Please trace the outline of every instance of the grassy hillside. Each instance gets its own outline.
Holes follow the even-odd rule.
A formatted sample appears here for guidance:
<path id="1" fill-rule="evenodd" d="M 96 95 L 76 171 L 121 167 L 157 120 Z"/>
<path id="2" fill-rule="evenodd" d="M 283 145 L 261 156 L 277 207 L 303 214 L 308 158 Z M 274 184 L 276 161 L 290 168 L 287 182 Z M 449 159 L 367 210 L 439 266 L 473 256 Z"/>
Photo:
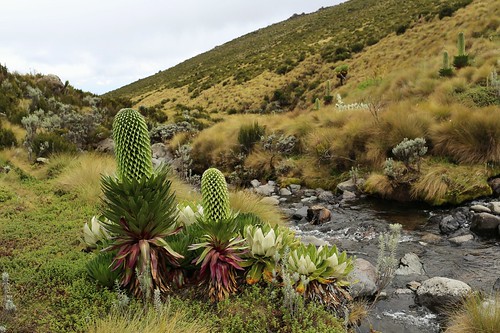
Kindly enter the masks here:
<path id="1" fill-rule="evenodd" d="M 172 132 L 183 132 L 165 137 L 173 151 L 184 145 L 190 153 L 190 168 L 199 173 L 211 166 L 218 166 L 236 183 L 244 183 L 253 178 L 279 180 L 283 184 L 298 182 L 310 186 L 333 187 L 355 170 L 363 177 L 374 173 L 365 190 L 390 198 L 424 200 L 432 203 L 457 202 L 492 193 L 485 180 L 497 174 L 500 161 L 500 93 L 498 76 L 500 51 L 500 4 L 492 0 L 458 2 L 448 1 L 352 1 L 308 15 L 301 15 L 244 36 L 184 62 L 175 67 L 112 92 L 109 96 L 128 96 L 138 108 L 168 114 Z M 396 159 L 392 149 L 405 139 L 425 138 L 427 152 L 418 174 L 396 160 L 397 177 L 385 175 L 387 158 Z M 452 68 L 457 51 L 457 35 L 464 32 L 468 65 L 462 68 Z M 262 140 L 246 144 L 242 135 L 252 123 L 256 124 L 254 135 Z M 449 54 L 450 76 L 440 76 L 444 50 Z M 432 182 L 429 174 L 444 181 L 439 192 L 428 188 Z M 338 70 L 347 65 L 346 80 L 339 80 Z M 468 168 L 478 168 L 475 177 L 464 177 Z M 399 189 L 406 188 L 403 198 Z"/>

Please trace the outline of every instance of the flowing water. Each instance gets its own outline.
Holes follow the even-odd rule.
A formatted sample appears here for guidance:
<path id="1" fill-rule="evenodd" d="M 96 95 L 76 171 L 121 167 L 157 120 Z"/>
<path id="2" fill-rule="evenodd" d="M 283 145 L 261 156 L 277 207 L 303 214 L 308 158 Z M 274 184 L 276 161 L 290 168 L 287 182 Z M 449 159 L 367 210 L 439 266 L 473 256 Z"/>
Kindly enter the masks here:
<path id="1" fill-rule="evenodd" d="M 320 239 L 338 247 L 359 258 L 363 258 L 375 264 L 377 260 L 378 248 L 378 235 L 386 231 L 390 223 L 400 223 L 403 227 L 402 235 L 397 252 L 399 258 L 410 252 L 417 254 L 424 267 L 425 275 L 397 276 L 386 290 L 388 297 L 378 302 L 372 310 L 368 320 L 374 328 L 382 332 L 416 332 L 440 332 L 439 317 L 414 303 L 415 294 L 406 288 L 406 284 L 413 280 L 421 282 L 428 278 L 438 276 L 456 279 L 467 283 L 475 290 L 490 292 L 496 279 L 500 277 L 500 245 L 498 241 L 478 239 L 461 244 L 452 243 L 444 236 L 440 235 L 437 223 L 429 222 L 429 217 L 436 214 L 446 214 L 448 209 L 436 209 L 425 205 L 407 204 L 371 199 L 359 199 L 329 206 L 332 212 L 332 221 L 319 225 L 312 225 L 305 221 L 292 221 L 291 225 L 298 235 L 306 239 Z M 366 322 L 360 329 L 360 332 L 369 332 L 369 326 Z"/>

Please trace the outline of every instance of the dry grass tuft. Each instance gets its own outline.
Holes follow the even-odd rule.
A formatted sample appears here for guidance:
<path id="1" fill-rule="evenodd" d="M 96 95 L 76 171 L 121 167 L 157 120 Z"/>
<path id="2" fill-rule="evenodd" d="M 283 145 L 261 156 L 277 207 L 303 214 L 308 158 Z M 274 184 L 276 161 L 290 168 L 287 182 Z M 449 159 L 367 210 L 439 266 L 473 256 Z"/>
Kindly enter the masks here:
<path id="1" fill-rule="evenodd" d="M 391 182 L 387 176 L 380 174 L 372 173 L 365 182 L 364 189 L 367 193 L 379 195 L 383 198 L 391 196 L 394 190 L 393 186 Z"/>
<path id="2" fill-rule="evenodd" d="M 495 107 L 472 110 L 462 109 L 454 112 L 449 122 L 444 122 L 434 127 L 431 135 L 434 146 L 434 153 L 448 156 L 461 163 L 476 163 L 480 164 L 489 162 L 500 163 L 500 111 Z"/>
<path id="3" fill-rule="evenodd" d="M 445 332 L 448 333 L 495 333 L 500 332 L 500 294 L 497 294 L 490 297 L 485 297 L 479 294 L 474 294 L 468 296 L 464 301 L 463 305 L 457 309 L 450 310 L 449 319 L 449 325 Z"/>
<path id="4" fill-rule="evenodd" d="M 263 220 L 273 225 L 284 225 L 285 223 L 281 212 L 278 207 L 262 202 L 262 197 L 258 195 L 247 190 L 242 190 L 234 192 L 230 192 L 230 201 L 233 211 L 238 211 L 242 213 L 252 213 L 258 216 Z"/>
<path id="5" fill-rule="evenodd" d="M 105 155 L 94 153 L 88 153 L 79 155 L 68 155 L 62 154 L 51 157 L 49 167 L 49 171 L 55 174 L 59 173 L 55 181 L 57 187 L 61 190 L 77 194 L 79 199 L 87 203 L 94 204 L 98 202 L 101 194 L 100 181 L 102 175 L 108 175 L 114 173 L 116 169 L 115 159 L 109 155 Z"/>
<path id="6" fill-rule="evenodd" d="M 416 183 L 412 185 L 411 194 L 413 198 L 425 201 L 435 205 L 439 205 L 445 202 L 445 198 L 448 190 L 448 185 L 450 181 L 447 175 L 447 168 L 443 166 L 435 169 L 427 173 L 420 177 Z"/>

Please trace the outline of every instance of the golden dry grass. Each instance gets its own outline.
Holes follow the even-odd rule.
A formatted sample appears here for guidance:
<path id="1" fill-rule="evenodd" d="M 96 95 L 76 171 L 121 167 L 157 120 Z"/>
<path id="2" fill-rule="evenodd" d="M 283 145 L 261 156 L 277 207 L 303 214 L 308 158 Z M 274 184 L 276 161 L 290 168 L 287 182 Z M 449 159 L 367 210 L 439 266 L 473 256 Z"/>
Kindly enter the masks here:
<path id="1" fill-rule="evenodd" d="M 441 204 L 445 202 L 448 189 L 448 184 L 451 182 L 447 175 L 447 167 L 441 167 L 435 168 L 429 172 L 425 173 L 422 177 L 419 178 L 417 182 L 413 184 L 411 191 L 412 197 L 418 200 L 421 200 L 437 205 Z"/>
<path id="2" fill-rule="evenodd" d="M 473 163 L 500 162 L 500 113 L 498 107 L 491 107 L 482 109 L 470 110 L 462 107 L 455 111 L 451 117 L 450 121 L 437 124 L 433 127 L 431 137 L 434 144 L 434 153 L 448 156 L 461 163 Z"/>
<path id="3" fill-rule="evenodd" d="M 86 154 L 74 155 L 61 154 L 51 157 L 49 166 L 49 170 L 53 170 L 53 172 L 61 172 L 54 180 L 57 187 L 62 190 L 76 194 L 80 200 L 90 204 L 98 202 L 101 194 L 100 182 L 102 175 L 110 175 L 114 173 L 116 169 L 116 164 L 115 160 L 112 156 L 94 153 L 84 153 Z"/>
<path id="4" fill-rule="evenodd" d="M 262 197 L 258 195 L 247 190 L 238 190 L 240 191 L 230 192 L 229 198 L 232 210 L 236 212 L 247 213 L 252 213 L 260 217 L 264 221 L 269 223 L 272 225 L 283 225 L 285 224 L 282 213 L 279 208 L 273 205 L 263 202 L 262 201 Z"/>
<path id="5" fill-rule="evenodd" d="M 381 174 L 373 173 L 367 178 L 364 186 L 364 190 L 368 193 L 377 195 L 383 198 L 391 196 L 394 190 L 393 186 L 391 182 L 387 176 Z"/>
<path id="6" fill-rule="evenodd" d="M 449 313 L 448 326 L 445 332 L 448 333 L 495 333 L 500 332 L 500 294 L 491 295 L 490 297 L 478 294 L 472 294 L 467 297 L 462 305 L 455 309 L 451 309 Z"/>

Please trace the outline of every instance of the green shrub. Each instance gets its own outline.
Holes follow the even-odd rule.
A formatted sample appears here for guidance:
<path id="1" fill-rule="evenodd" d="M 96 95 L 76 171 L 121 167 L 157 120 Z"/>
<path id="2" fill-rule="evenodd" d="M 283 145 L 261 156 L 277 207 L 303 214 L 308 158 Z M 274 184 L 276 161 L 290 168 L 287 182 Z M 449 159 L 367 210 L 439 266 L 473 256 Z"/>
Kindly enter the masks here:
<path id="1" fill-rule="evenodd" d="M 256 121 L 251 124 L 245 124 L 241 126 L 238 135 L 238 141 L 242 148 L 245 153 L 249 153 L 252 149 L 255 144 L 261 140 L 261 138 L 265 133 L 265 127 L 258 125 L 260 124 Z"/>
<path id="2" fill-rule="evenodd" d="M 45 157 L 51 154 L 58 153 L 64 153 L 62 152 L 72 153 L 77 151 L 77 147 L 72 143 L 68 141 L 61 135 L 53 132 L 43 132 L 35 135 L 33 139 L 33 143 L 32 145 L 35 156 L 41 157 Z"/>
<path id="3" fill-rule="evenodd" d="M 9 148 L 9 147 L 17 145 L 17 140 L 12 130 L 0 127 L 0 149 L 3 148 Z"/>

